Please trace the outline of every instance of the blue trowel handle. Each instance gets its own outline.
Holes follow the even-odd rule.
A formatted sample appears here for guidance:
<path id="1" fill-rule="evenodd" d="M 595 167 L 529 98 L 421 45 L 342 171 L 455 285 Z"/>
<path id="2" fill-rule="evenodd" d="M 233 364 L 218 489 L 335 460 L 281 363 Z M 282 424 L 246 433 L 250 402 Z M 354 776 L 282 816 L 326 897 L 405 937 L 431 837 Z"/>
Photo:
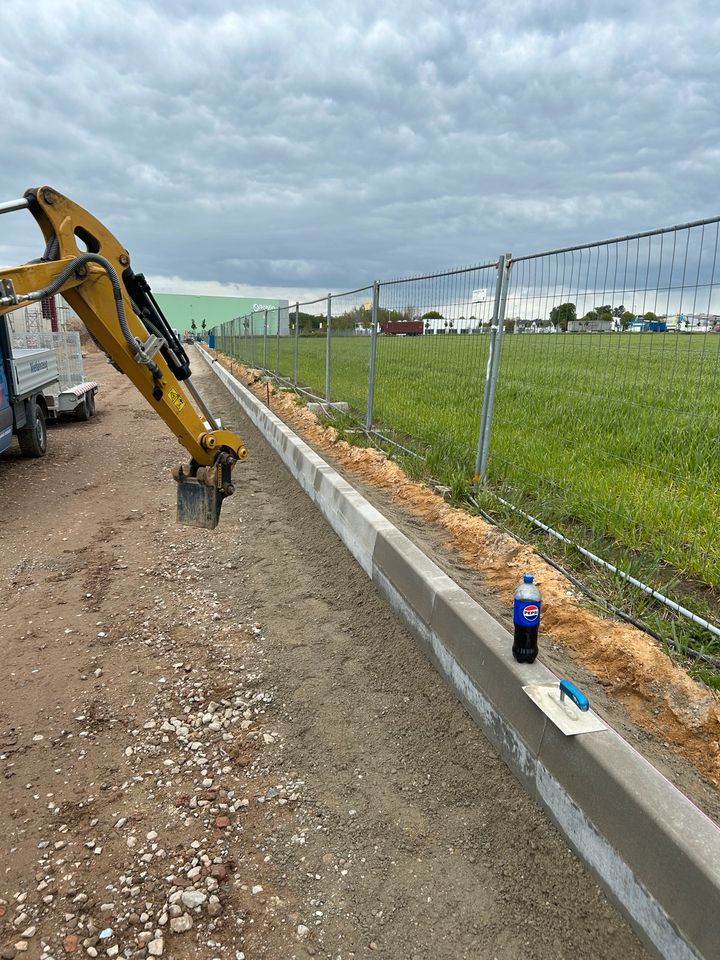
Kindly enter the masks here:
<path id="1" fill-rule="evenodd" d="M 561 703 L 564 699 L 565 695 L 569 697 L 581 711 L 587 711 L 589 708 L 589 702 L 585 694 L 569 681 L 565 679 L 561 679 L 559 685 Z"/>

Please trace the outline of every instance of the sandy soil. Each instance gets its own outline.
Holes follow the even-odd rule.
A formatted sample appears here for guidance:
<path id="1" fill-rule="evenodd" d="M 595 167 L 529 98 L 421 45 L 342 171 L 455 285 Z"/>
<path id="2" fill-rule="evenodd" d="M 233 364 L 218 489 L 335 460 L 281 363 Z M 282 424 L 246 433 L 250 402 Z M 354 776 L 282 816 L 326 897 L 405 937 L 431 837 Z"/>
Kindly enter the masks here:
<path id="1" fill-rule="evenodd" d="M 492 751 L 322 519 L 207 370 L 196 378 L 221 416 L 246 437 L 251 456 L 236 472 L 237 494 L 225 504 L 222 527 L 213 534 L 176 526 L 170 468 L 183 452 L 124 378 L 93 356 L 87 372 L 103 384 L 95 420 L 51 428 L 51 452 L 43 462 L 23 461 L 13 451 L 0 458 L 3 695 L 0 709 L 0 832 L 4 846 L 0 879 L 0 957 L 169 956 L 183 958 L 453 958 L 645 957 L 630 929 Z"/>
<path id="2" fill-rule="evenodd" d="M 319 425 L 315 416 L 296 404 L 292 393 L 272 392 L 270 401 L 275 411 L 355 483 L 364 481 L 364 491 L 387 514 L 399 507 L 401 513 L 423 520 L 422 529 L 415 525 L 410 536 L 428 542 L 427 528 L 433 527 L 443 535 L 435 538 L 434 560 L 449 550 L 469 569 L 480 573 L 483 581 L 463 584 L 485 605 L 500 619 L 507 619 L 513 593 L 524 571 L 533 569 L 543 597 L 543 629 L 546 635 L 541 657 L 551 666 L 573 667 L 577 677 L 590 686 L 594 702 L 606 719 L 631 739 L 710 815 L 720 822 L 720 699 L 716 692 L 688 677 L 648 635 L 621 621 L 601 617 L 585 605 L 581 594 L 566 578 L 536 555 L 532 547 L 523 545 L 479 518 L 448 505 L 437 493 L 411 479 L 381 451 L 348 445 L 333 429 Z M 267 400 L 267 385 L 258 380 L 259 373 L 233 366 L 262 400 Z M 463 572 L 453 571 L 453 576 L 463 582 Z M 403 524 L 396 511 L 391 519 Z"/>

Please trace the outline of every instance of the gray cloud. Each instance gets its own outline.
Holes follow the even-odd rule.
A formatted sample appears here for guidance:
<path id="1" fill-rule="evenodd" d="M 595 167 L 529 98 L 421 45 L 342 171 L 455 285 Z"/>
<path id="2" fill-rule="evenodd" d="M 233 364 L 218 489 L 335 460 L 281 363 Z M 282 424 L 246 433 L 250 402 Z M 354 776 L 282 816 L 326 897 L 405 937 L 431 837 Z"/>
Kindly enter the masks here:
<path id="1" fill-rule="evenodd" d="M 711 215 L 716 212 L 718 23 L 700 3 L 524 2 L 503 6 L 461 2 L 350 3 L 262 2 L 66 2 L 5 0 L 0 80 L 5 95 L 0 199 L 15 197 L 27 187 L 49 182 L 106 221 L 132 253 L 136 267 L 158 277 L 300 291 L 348 288 L 370 280 L 492 258 L 505 249 L 518 254 Z M 0 220 L 0 260 L 13 261 L 36 255 L 40 238 L 19 214 Z"/>

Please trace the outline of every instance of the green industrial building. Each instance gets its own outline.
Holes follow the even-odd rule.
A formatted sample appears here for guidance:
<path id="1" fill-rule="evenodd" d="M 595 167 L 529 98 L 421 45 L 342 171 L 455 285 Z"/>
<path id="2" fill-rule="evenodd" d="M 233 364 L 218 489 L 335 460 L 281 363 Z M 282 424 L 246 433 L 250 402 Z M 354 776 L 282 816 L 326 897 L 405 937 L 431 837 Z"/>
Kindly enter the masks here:
<path id="1" fill-rule="evenodd" d="M 192 330 L 192 323 L 194 319 L 197 333 L 202 332 L 202 322 L 205 321 L 205 331 L 208 332 L 226 322 L 238 318 L 247 319 L 246 330 L 252 329 L 255 334 L 263 334 L 267 322 L 267 335 L 276 335 L 278 328 L 281 335 L 288 334 L 288 301 L 261 297 L 253 298 L 159 293 L 154 295 L 170 326 L 181 333 Z"/>

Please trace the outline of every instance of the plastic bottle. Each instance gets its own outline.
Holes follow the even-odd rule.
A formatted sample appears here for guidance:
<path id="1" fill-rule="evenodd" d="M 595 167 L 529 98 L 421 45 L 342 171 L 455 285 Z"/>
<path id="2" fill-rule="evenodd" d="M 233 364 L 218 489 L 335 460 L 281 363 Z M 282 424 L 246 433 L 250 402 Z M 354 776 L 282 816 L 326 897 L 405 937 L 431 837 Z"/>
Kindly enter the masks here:
<path id="1" fill-rule="evenodd" d="M 513 616 L 514 628 L 514 640 L 512 650 L 514 658 L 521 663 L 532 663 L 536 658 L 538 651 L 538 634 L 540 618 L 541 602 L 540 591 L 534 583 L 534 578 L 532 574 L 526 573 L 515 591 Z"/>

